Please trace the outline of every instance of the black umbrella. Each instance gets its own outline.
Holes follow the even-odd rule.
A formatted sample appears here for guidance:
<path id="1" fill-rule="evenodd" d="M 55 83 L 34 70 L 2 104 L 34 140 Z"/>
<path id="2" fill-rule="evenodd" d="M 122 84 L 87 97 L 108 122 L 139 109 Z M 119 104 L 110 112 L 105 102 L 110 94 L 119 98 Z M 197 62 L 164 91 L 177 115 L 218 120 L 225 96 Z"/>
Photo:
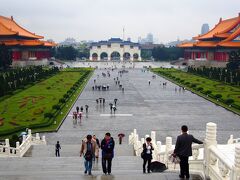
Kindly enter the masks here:
<path id="1" fill-rule="evenodd" d="M 157 161 L 153 161 L 155 162 L 152 162 L 150 168 L 152 172 L 162 172 L 166 170 L 167 168 L 165 164 Z"/>

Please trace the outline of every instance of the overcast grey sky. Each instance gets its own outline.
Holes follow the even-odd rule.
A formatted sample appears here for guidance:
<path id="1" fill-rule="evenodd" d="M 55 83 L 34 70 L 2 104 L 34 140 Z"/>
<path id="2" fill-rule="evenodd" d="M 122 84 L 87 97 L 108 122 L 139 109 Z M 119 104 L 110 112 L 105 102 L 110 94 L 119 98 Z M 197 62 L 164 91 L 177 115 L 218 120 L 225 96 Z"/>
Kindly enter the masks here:
<path id="1" fill-rule="evenodd" d="M 153 33 L 154 37 L 159 39 L 160 42 L 169 42 L 178 38 L 183 39 L 190 38 L 200 33 L 201 25 L 207 22 L 212 27 L 218 22 L 220 17 L 224 19 L 237 16 L 240 11 L 240 0 L 0 0 L 0 15 L 7 16 L 13 15 L 15 20 L 21 25 L 31 31 L 44 36 L 46 40 L 50 38 L 57 42 L 62 41 L 68 37 L 72 37 L 78 40 L 103 40 L 112 37 L 122 37 L 122 30 L 125 26 L 125 37 L 130 37 L 136 41 L 139 36 L 145 37 L 148 32 Z"/>

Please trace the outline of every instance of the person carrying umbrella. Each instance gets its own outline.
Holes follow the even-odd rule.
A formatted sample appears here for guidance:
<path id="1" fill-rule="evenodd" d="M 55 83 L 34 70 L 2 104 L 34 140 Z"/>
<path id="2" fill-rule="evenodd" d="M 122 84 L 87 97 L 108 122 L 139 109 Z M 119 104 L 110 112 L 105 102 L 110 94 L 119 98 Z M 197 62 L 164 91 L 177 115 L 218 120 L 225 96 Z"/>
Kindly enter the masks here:
<path id="1" fill-rule="evenodd" d="M 119 135 L 118 133 L 119 140 L 119 144 L 122 144 L 122 140 L 125 135 L 126 134 L 121 133 Z"/>

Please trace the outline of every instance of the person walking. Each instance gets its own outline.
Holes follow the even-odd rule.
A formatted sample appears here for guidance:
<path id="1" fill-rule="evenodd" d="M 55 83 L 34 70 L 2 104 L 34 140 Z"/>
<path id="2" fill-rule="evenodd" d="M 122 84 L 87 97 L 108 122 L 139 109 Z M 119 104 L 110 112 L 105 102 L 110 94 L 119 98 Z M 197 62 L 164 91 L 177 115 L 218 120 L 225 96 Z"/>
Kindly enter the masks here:
<path id="1" fill-rule="evenodd" d="M 79 107 L 77 105 L 76 110 L 78 114 L 79 112 Z"/>
<path id="2" fill-rule="evenodd" d="M 86 115 L 88 112 L 89 106 L 87 105 L 85 105 Z"/>
<path id="3" fill-rule="evenodd" d="M 116 97 L 114 100 L 115 107 L 116 106 L 118 99 Z"/>
<path id="4" fill-rule="evenodd" d="M 95 151 L 95 155 L 93 161 L 97 160 L 95 161 L 98 163 L 99 154 L 100 144 L 99 139 L 95 136 L 97 135 L 93 135 L 93 139 L 95 142 L 96 146 Z"/>
<path id="5" fill-rule="evenodd" d="M 181 128 L 182 134 L 177 137 L 176 143 L 173 155 L 174 157 L 178 156 L 180 160 L 180 174 L 179 176 L 182 180 L 185 176 L 188 180 L 190 178 L 189 171 L 189 167 L 188 160 L 189 156 L 192 156 L 192 143 L 203 144 L 203 142 L 197 139 L 196 139 L 191 135 L 187 133 L 188 131 L 188 127 L 185 125 L 184 124 Z"/>
<path id="6" fill-rule="evenodd" d="M 148 82 L 149 86 L 151 83 L 150 79 Z"/>
<path id="7" fill-rule="evenodd" d="M 83 106 L 81 106 L 80 111 L 83 112 Z"/>
<path id="8" fill-rule="evenodd" d="M 111 113 L 112 115 L 113 105 L 112 103 L 109 103 Z"/>
<path id="9" fill-rule="evenodd" d="M 92 140 L 92 135 L 87 135 L 87 136 L 82 142 L 82 144 L 80 152 L 80 158 L 83 154 L 84 155 L 85 163 L 84 161 L 85 169 L 84 173 L 87 174 L 88 172 L 88 175 L 92 175 L 91 171 L 92 169 L 92 161 L 94 156 L 95 150 L 95 146 L 96 148 L 94 140 Z"/>
<path id="10" fill-rule="evenodd" d="M 103 173 L 106 174 L 108 173 L 109 175 L 111 174 L 111 170 L 112 160 L 114 156 L 114 149 L 115 143 L 113 138 L 112 138 L 110 133 L 109 132 L 105 134 L 105 138 L 103 139 L 101 143 L 102 155 L 102 165 Z"/>
<path id="11" fill-rule="evenodd" d="M 60 157 L 60 151 L 61 147 L 59 141 L 57 141 L 57 144 L 55 146 L 55 153 L 56 157 Z"/>
<path id="12" fill-rule="evenodd" d="M 117 109 L 116 106 L 111 107 L 113 108 L 113 109 L 114 115 Z"/>
<path id="13" fill-rule="evenodd" d="M 152 157 L 152 152 L 154 149 L 151 142 L 152 139 L 149 137 L 146 138 L 146 143 L 143 144 L 143 153 L 142 151 L 143 155 L 142 153 L 143 163 L 143 173 L 146 173 L 146 163 L 147 165 L 147 170 L 149 174 L 150 172 L 150 168 Z"/>

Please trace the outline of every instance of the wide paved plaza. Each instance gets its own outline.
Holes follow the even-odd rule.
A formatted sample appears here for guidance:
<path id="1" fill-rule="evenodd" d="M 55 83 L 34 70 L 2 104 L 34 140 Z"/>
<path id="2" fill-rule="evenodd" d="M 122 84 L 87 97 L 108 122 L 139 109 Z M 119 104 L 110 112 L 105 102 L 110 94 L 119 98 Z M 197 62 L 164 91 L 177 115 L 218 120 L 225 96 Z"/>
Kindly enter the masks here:
<path id="1" fill-rule="evenodd" d="M 188 91 L 183 92 L 175 91 L 176 85 L 160 77 L 152 78 L 152 73 L 147 71 L 143 72 L 142 69 L 127 69 L 129 73 L 124 73 L 121 78 L 118 73 L 119 69 L 114 70 L 98 69 L 91 78 L 71 111 L 58 132 L 46 134 L 48 143 L 53 144 L 58 140 L 65 144 L 79 144 L 85 135 L 90 134 L 95 134 L 100 138 L 104 137 L 105 132 L 110 132 L 116 138 L 118 133 L 123 133 L 128 136 L 135 127 L 142 138 L 152 130 L 157 131 L 157 139 L 165 143 L 165 136 L 172 136 L 175 142 L 176 137 L 180 132 L 181 125 L 185 124 L 189 126 L 189 132 L 198 138 L 203 140 L 205 136 L 205 127 L 207 122 L 212 122 L 217 123 L 218 132 L 217 137 L 218 143 L 226 143 L 231 133 L 235 137 L 239 137 L 240 124 L 240 120 L 239 116 L 220 107 Z M 72 118 L 72 114 L 75 110 L 76 106 L 84 106 L 89 104 L 89 114 L 87 119 L 83 114 L 83 120 L 81 125 L 73 126 Z M 94 78 L 96 81 L 96 85 L 110 85 L 109 91 L 105 91 L 91 90 L 94 85 Z M 109 103 L 113 103 L 114 98 L 118 98 L 116 115 L 110 113 Z M 118 77 L 124 89 L 123 93 L 113 79 Z M 96 103 L 97 98 L 106 98 L 105 105 Z M 110 77 L 103 77 L 101 73 L 106 73 L 110 71 Z M 162 82 L 167 82 L 167 86 L 163 87 Z M 149 79 L 152 83 L 149 85 Z M 123 140 L 127 141 L 127 137 Z"/>
<path id="2" fill-rule="evenodd" d="M 199 139 L 204 140 L 205 136 L 205 127 L 207 122 L 212 122 L 217 123 L 218 130 L 217 135 L 218 143 L 226 143 L 231 134 L 239 138 L 240 120 L 239 116 L 220 107 L 188 91 L 179 91 L 176 85 L 158 76 L 153 78 L 153 73 L 139 68 L 125 69 L 128 71 L 120 77 L 119 72 L 120 69 L 110 70 L 103 67 L 96 70 L 64 121 L 58 132 L 50 133 L 43 133 L 46 137 L 48 146 L 33 146 L 29 151 L 24 158 L 0 158 L 0 180 L 56 180 L 97 179 L 108 180 L 106 179 L 131 180 L 152 179 L 171 180 L 178 179 L 178 172 L 153 173 L 150 175 L 142 175 L 142 158 L 134 156 L 133 147 L 128 144 L 128 135 L 136 128 L 141 138 L 153 130 L 157 133 L 157 140 L 161 141 L 165 145 L 165 139 L 168 135 L 172 137 L 175 144 L 176 136 L 180 134 L 180 127 L 184 124 L 189 125 L 189 132 Z M 110 132 L 116 141 L 115 156 L 113 163 L 112 176 L 106 176 L 102 174 L 100 162 L 93 165 L 93 176 L 84 176 L 83 158 L 79 157 L 80 144 L 83 138 L 88 134 L 96 134 L 99 139 L 103 139 L 105 132 Z M 84 107 L 83 119 L 81 123 L 73 124 L 72 114 L 76 110 L 76 106 Z M 54 144 L 59 140 L 62 147 L 60 158 L 54 157 Z M 111 114 L 109 105 L 115 98 L 118 99 L 116 112 Z M 122 133 L 126 134 L 122 145 L 118 145 L 118 141 L 117 134 Z M 95 86 L 109 85 L 109 90 L 104 91 L 91 88 Z M 118 78 L 125 92 L 123 92 L 115 81 Z M 95 102 L 100 98 L 105 98 L 105 104 Z M 89 112 L 86 118 L 85 105 L 89 105 Z M 109 70 L 110 76 L 103 77 L 102 73 L 106 74 Z M 200 180 L 195 175 L 195 180 Z M 164 87 L 163 83 L 168 83 Z"/>

